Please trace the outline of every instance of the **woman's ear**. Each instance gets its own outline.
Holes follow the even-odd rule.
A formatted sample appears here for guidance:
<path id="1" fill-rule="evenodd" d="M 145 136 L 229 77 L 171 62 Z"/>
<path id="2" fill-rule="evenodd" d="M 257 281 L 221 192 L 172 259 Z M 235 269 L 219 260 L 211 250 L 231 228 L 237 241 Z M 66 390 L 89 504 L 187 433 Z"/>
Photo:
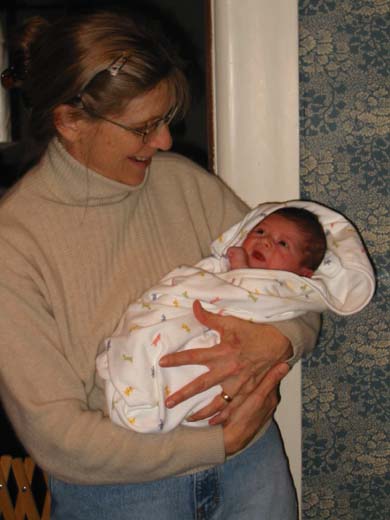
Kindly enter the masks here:
<path id="1" fill-rule="evenodd" d="M 86 122 L 82 118 L 78 113 L 77 109 L 69 105 L 63 104 L 58 106 L 54 110 L 54 125 L 57 131 L 63 139 L 69 142 L 73 142 L 77 141 L 80 137 L 80 133 Z"/>

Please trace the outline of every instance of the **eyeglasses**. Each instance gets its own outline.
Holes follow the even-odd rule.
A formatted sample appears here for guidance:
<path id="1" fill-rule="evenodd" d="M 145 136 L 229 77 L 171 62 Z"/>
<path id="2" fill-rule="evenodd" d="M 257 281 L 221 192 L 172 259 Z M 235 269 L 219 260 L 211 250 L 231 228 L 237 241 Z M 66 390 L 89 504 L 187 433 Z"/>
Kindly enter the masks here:
<path id="1" fill-rule="evenodd" d="M 138 137 L 142 138 L 143 144 L 146 144 L 150 139 L 152 135 L 160 130 L 165 125 L 169 126 L 172 122 L 175 116 L 177 111 L 177 107 L 173 107 L 166 115 L 152 122 L 148 123 L 142 127 L 131 127 L 123 124 L 101 115 L 96 113 L 85 106 L 81 99 L 82 109 L 90 116 L 107 122 L 125 130 L 132 133 Z"/>

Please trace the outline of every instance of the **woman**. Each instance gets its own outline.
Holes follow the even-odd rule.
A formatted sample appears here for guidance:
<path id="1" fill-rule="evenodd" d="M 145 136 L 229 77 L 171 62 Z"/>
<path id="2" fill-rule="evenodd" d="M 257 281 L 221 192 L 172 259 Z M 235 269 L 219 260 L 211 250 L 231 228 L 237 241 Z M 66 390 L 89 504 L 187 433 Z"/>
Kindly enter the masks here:
<path id="1" fill-rule="evenodd" d="M 112 332 L 126 306 L 172 268 L 184 263 L 193 264 L 209 253 L 207 245 L 248 210 L 222 183 L 180 155 L 156 153 L 171 148 L 170 121 L 185 112 L 188 98 L 187 84 L 178 58 L 165 39 L 135 18 L 104 12 L 66 19 L 50 25 L 39 19 L 32 20 L 19 35 L 26 66 L 15 65 L 2 76 L 10 82 L 21 82 L 30 108 L 31 131 L 40 152 L 40 161 L 3 199 L 0 211 L 1 377 L 1 397 L 17 433 L 32 457 L 50 474 L 54 519 L 177 518 L 295 518 L 295 497 L 277 430 L 269 420 L 277 403 L 277 384 L 289 369 L 283 361 L 313 346 L 318 326 L 316 315 L 271 326 L 255 325 L 235 318 L 217 317 L 197 307 L 195 316 L 204 324 L 221 332 L 221 343 L 211 349 L 166 356 L 164 365 L 205 364 L 210 371 L 168 399 L 168 407 L 219 382 L 225 390 L 204 413 L 223 412 L 224 426 L 194 429 L 180 427 L 164 435 L 140 435 L 111 424 L 105 409 L 103 388 L 94 371 L 100 342 Z"/>

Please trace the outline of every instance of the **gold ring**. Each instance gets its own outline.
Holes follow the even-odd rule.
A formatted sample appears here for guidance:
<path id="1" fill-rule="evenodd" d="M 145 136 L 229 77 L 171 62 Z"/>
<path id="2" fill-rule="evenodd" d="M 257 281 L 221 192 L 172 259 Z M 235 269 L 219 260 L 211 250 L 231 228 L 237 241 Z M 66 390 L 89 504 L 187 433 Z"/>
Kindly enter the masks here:
<path id="1" fill-rule="evenodd" d="M 223 391 L 222 392 L 221 394 L 220 394 L 223 399 L 228 403 L 230 403 L 233 399 L 233 398 Z"/>

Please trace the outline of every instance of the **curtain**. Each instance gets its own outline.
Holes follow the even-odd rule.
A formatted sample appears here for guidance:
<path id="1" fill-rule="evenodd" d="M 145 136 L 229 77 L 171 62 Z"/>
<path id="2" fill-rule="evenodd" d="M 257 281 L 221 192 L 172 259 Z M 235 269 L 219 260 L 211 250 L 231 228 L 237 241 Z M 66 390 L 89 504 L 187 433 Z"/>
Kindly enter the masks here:
<path id="1" fill-rule="evenodd" d="M 388 518 L 390 507 L 388 489 L 389 452 L 388 437 L 389 411 L 389 312 L 387 303 L 390 299 L 389 274 L 389 207 L 390 135 L 389 70 L 390 4 L 388 0 L 356 0 L 352 1 L 316 0 L 299 0 L 300 42 L 301 174 L 301 196 L 323 202 L 342 212 L 356 224 L 366 244 L 377 272 L 377 290 L 373 302 L 360 314 L 347 318 L 325 315 L 320 342 L 312 355 L 303 362 L 303 519 L 378 520 Z"/>

